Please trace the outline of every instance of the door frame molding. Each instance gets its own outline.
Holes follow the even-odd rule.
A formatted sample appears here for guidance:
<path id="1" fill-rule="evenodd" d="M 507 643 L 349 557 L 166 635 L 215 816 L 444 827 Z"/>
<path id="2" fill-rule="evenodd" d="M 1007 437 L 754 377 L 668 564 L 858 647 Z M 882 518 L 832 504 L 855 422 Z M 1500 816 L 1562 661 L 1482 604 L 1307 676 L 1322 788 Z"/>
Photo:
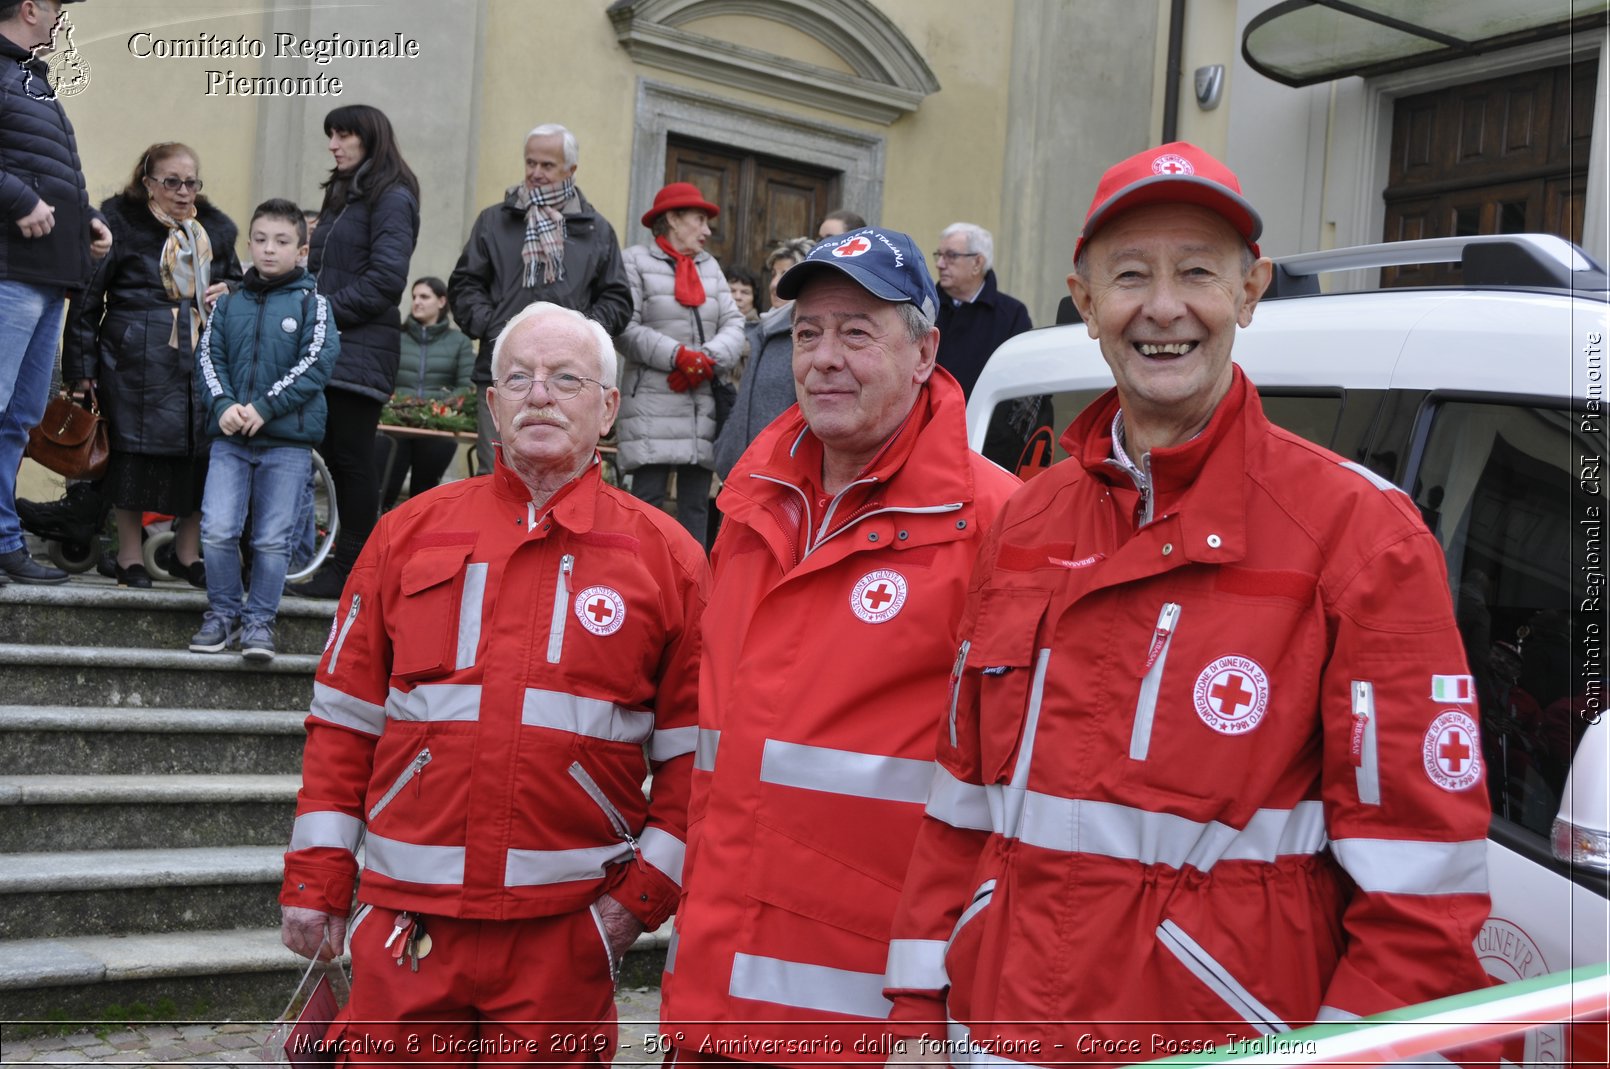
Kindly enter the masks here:
<path id="1" fill-rule="evenodd" d="M 645 209 L 664 183 L 667 136 L 671 134 L 727 146 L 747 152 L 810 164 L 841 172 L 841 201 L 876 225 L 881 215 L 886 149 L 884 137 L 849 128 L 793 116 L 713 94 L 639 77 L 635 105 L 635 125 L 628 195 L 630 220 L 621 238 L 626 245 L 651 241 L 650 231 L 637 222 L 639 209 Z"/>

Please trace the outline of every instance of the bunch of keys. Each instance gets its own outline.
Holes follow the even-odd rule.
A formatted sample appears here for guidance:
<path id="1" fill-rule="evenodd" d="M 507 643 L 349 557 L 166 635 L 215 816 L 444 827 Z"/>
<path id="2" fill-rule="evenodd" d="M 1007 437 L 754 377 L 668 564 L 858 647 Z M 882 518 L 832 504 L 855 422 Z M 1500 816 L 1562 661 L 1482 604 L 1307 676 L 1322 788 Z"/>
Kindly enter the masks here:
<path id="1" fill-rule="evenodd" d="M 390 950 L 396 966 L 402 966 L 405 958 L 409 961 L 412 971 L 418 973 L 419 960 L 429 954 L 432 944 L 423 919 L 405 911 L 397 914 L 393 930 L 383 946 Z"/>

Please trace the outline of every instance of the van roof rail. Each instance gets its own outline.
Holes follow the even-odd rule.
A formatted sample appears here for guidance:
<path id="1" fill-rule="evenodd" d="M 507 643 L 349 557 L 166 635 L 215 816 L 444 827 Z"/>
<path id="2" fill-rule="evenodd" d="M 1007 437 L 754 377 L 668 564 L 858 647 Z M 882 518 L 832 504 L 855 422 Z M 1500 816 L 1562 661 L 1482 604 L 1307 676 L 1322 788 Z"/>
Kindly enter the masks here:
<path id="1" fill-rule="evenodd" d="M 1317 276 L 1323 273 L 1429 263 L 1455 263 L 1463 265 L 1465 286 L 1606 290 L 1610 283 L 1603 268 L 1574 244 L 1552 234 L 1505 234 L 1409 240 L 1302 253 L 1278 259 L 1266 299 L 1315 295 L 1320 292 Z"/>

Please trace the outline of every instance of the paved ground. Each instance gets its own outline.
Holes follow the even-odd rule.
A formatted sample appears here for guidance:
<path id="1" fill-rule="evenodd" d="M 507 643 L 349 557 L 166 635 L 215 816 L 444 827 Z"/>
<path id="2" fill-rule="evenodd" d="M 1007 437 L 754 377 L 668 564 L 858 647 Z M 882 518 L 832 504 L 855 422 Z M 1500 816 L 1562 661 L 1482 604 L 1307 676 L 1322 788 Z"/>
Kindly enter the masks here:
<path id="1" fill-rule="evenodd" d="M 138 1066 L 223 1066 L 275 1064 L 266 1060 L 263 1049 L 272 1025 L 257 1023 L 196 1023 L 178 1022 L 169 1024 L 113 1025 L 74 1034 L 45 1036 L 13 1041 L 5 1036 L 5 1025 L 0 1022 L 0 1068 L 16 1065 L 79 1064 Z M 638 988 L 619 991 L 616 1002 L 620 1025 L 616 1065 L 660 1064 L 660 1054 L 645 1051 L 645 1037 L 655 1032 L 659 1006 L 658 988 Z"/>

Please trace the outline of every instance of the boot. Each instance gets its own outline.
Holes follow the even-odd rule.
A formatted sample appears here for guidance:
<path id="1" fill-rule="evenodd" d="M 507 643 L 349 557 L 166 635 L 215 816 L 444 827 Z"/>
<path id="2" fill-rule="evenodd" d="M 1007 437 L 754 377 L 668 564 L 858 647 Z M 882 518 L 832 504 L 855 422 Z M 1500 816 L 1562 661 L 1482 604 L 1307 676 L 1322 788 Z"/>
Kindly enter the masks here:
<path id="1" fill-rule="evenodd" d="M 334 599 L 340 596 L 347 578 L 364 544 L 364 539 L 350 537 L 345 530 L 339 534 L 330 558 L 310 577 L 301 583 L 287 584 L 286 593 L 299 597 L 310 598 Z"/>
<path id="2" fill-rule="evenodd" d="M 57 501 L 42 503 L 20 498 L 16 502 L 16 510 L 22 527 L 39 538 L 78 545 L 88 544 L 100 534 L 110 505 L 100 493 L 100 484 L 80 481 L 68 486 L 65 496 Z"/>

